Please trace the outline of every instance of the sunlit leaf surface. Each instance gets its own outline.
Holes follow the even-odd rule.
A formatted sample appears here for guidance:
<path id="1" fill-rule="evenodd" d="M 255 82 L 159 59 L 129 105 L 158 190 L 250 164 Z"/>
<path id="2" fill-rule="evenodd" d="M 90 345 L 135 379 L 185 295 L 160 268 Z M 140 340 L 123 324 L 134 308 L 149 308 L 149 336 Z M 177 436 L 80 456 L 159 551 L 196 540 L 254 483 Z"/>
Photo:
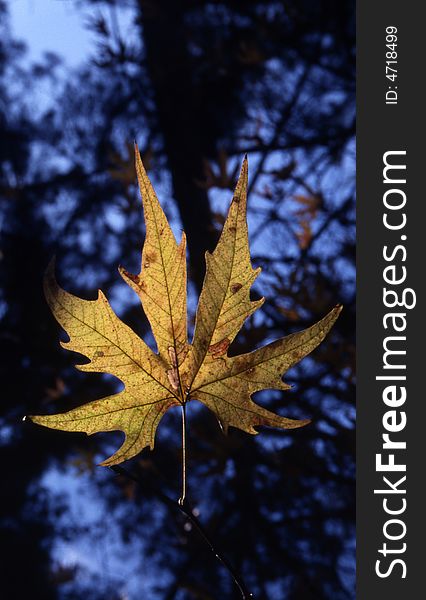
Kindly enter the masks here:
<path id="1" fill-rule="evenodd" d="M 101 290 L 96 301 L 83 300 L 61 289 L 55 281 L 53 263 L 49 266 L 45 279 L 45 294 L 53 314 L 71 339 L 63 347 L 87 356 L 91 362 L 77 367 L 81 370 L 109 373 L 119 378 L 126 386 L 122 392 L 89 403 L 65 413 L 46 416 L 31 416 L 32 421 L 50 428 L 92 434 L 96 432 L 119 430 L 125 433 L 125 440 L 120 449 L 102 464 L 107 466 L 120 463 L 134 456 L 147 446 L 153 448 L 156 430 L 163 415 L 170 407 L 182 405 L 194 398 L 201 401 L 216 415 L 224 431 L 233 426 L 252 434 L 258 433 L 255 427 L 265 425 L 287 429 L 303 426 L 309 421 L 288 419 L 275 414 L 256 404 L 251 397 L 254 392 L 266 389 L 286 390 L 289 386 L 282 381 L 283 374 L 320 344 L 338 317 L 341 307 L 335 307 L 320 321 L 307 329 L 280 339 L 252 352 L 233 357 L 228 357 L 228 348 L 249 316 L 262 305 L 263 299 L 255 301 L 250 300 L 250 288 L 261 270 L 251 268 L 246 215 L 248 166 L 245 158 L 221 237 L 214 252 L 206 255 L 206 274 L 197 309 L 195 330 L 192 345 L 187 341 L 186 276 L 186 240 L 184 234 L 178 246 L 136 149 L 136 168 L 144 208 L 146 231 L 140 274 L 134 275 L 120 267 L 120 273 L 128 285 L 138 294 L 156 340 L 158 353 L 154 353 L 134 332 L 117 317 Z"/>

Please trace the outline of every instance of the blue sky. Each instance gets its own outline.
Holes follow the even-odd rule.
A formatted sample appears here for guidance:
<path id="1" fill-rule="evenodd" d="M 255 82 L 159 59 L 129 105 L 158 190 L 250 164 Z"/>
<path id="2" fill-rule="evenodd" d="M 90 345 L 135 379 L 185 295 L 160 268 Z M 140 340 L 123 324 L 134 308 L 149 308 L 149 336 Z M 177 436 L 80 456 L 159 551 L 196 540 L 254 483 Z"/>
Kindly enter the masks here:
<path id="1" fill-rule="evenodd" d="M 76 66 L 88 57 L 92 41 L 92 34 L 85 28 L 81 10 L 76 7 L 75 3 L 69 0 L 10 0 L 9 9 L 12 29 L 12 33 L 27 44 L 29 51 L 30 59 L 37 60 L 47 51 L 55 52 L 63 57 L 69 66 Z"/>

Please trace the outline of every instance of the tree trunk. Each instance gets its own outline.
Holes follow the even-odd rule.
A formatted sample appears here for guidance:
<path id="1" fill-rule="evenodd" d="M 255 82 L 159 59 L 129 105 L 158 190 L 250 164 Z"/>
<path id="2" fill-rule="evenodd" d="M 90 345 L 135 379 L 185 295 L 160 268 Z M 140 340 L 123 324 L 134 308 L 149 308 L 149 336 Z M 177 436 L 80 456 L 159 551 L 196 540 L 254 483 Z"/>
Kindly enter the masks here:
<path id="1" fill-rule="evenodd" d="M 187 234 L 190 260 L 190 276 L 200 291 L 205 271 L 204 251 L 213 249 L 217 237 L 214 229 L 207 191 L 198 185 L 197 180 L 203 180 L 203 158 L 214 153 L 215 143 L 203 109 L 203 102 L 197 102 L 197 87 L 193 82 L 190 65 L 190 58 L 185 37 L 182 6 L 174 0 L 157 0 L 154 4 L 138 0 L 141 17 L 143 42 L 148 70 L 156 101 L 156 130 L 162 132 L 164 148 L 172 178 L 174 196 L 178 206 L 183 226 Z"/>

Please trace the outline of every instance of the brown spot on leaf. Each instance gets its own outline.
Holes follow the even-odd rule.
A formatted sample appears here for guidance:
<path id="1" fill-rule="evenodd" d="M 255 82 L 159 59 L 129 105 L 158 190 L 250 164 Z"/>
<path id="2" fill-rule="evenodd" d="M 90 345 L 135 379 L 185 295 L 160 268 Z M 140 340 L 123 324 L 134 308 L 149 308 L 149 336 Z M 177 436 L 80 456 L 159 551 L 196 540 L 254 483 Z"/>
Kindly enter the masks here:
<path id="1" fill-rule="evenodd" d="M 104 356 L 104 352 L 99 350 L 95 352 L 94 356 L 95 358 L 99 357 L 103 357 Z"/>
<path id="2" fill-rule="evenodd" d="M 168 347 L 168 351 L 171 364 L 173 367 L 177 367 L 177 358 L 175 349 L 173 346 L 169 346 L 171 347 Z"/>
<path id="3" fill-rule="evenodd" d="M 123 274 L 129 279 L 135 283 L 139 285 L 139 275 L 136 275 L 131 273 L 124 269 L 122 270 Z"/>
<path id="4" fill-rule="evenodd" d="M 146 253 L 146 260 L 150 262 L 155 262 L 157 259 L 157 253 L 153 250 L 151 250 Z"/>
<path id="5" fill-rule="evenodd" d="M 253 374 L 255 371 L 255 367 L 252 367 L 248 369 L 247 372 L 249 374 Z"/>
<path id="6" fill-rule="evenodd" d="M 141 275 L 135 275 L 123 269 L 122 271 L 123 275 L 124 275 L 134 283 L 141 291 L 145 291 L 146 289 L 146 285 L 144 280 L 143 280 Z"/>
<path id="7" fill-rule="evenodd" d="M 242 287 L 242 284 L 239 283 L 235 283 L 231 285 L 231 292 L 234 294 L 239 291 Z"/>
<path id="8" fill-rule="evenodd" d="M 235 233 L 236 231 L 236 227 L 234 226 L 230 226 L 229 229 L 230 232 Z"/>
<path id="9" fill-rule="evenodd" d="M 179 387 L 179 378 L 177 368 L 173 368 L 167 371 L 167 373 L 168 379 L 173 389 L 177 390 Z"/>
<path id="10" fill-rule="evenodd" d="M 224 355 L 229 347 L 230 343 L 230 341 L 228 338 L 224 338 L 224 339 L 210 346 L 209 345 L 208 351 L 213 357 L 215 359 L 219 358 Z"/>

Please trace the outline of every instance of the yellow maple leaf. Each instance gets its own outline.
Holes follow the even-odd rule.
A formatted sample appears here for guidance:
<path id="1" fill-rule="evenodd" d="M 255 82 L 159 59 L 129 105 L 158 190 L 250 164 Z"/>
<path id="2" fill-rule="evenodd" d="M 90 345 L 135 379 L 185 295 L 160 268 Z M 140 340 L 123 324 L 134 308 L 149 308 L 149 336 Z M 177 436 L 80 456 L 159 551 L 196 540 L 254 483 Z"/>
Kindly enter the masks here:
<path id="1" fill-rule="evenodd" d="M 252 434 L 258 433 L 255 427 L 265 425 L 287 429 L 303 426 L 309 421 L 288 419 L 275 414 L 256 404 L 251 397 L 254 392 L 266 389 L 289 389 L 281 378 L 286 371 L 314 349 L 326 336 L 340 313 L 341 307 L 337 305 L 321 320 L 308 329 L 292 334 L 246 354 L 229 358 L 228 349 L 244 322 L 264 301 L 250 301 L 250 288 L 261 270 L 251 268 L 246 213 L 248 166 L 245 158 L 221 237 L 213 253 L 206 253 L 206 274 L 197 309 L 195 330 L 192 345 L 187 341 L 186 274 L 186 241 L 184 233 L 178 246 L 136 149 L 136 168 L 144 209 L 146 232 L 140 273 L 134 276 L 121 267 L 119 271 L 126 282 L 139 296 L 155 337 L 158 353 L 153 352 L 133 331 L 116 316 L 103 293 L 99 291 L 97 300 L 91 301 L 83 300 L 61 289 L 55 281 L 53 262 L 48 268 L 44 284 L 46 297 L 54 316 L 69 336 L 70 341 L 61 345 L 90 358 L 90 363 L 76 366 L 79 370 L 110 373 L 119 378 L 125 385 L 123 392 L 91 402 L 62 414 L 30 417 L 36 423 L 54 429 L 91 433 L 116 430 L 124 432 L 125 440 L 117 452 L 101 464 L 107 466 L 118 464 L 136 455 L 145 447 L 153 448 L 156 429 L 163 415 L 171 406 L 185 406 L 192 398 L 201 401 L 216 415 L 224 431 L 233 426 Z"/>

